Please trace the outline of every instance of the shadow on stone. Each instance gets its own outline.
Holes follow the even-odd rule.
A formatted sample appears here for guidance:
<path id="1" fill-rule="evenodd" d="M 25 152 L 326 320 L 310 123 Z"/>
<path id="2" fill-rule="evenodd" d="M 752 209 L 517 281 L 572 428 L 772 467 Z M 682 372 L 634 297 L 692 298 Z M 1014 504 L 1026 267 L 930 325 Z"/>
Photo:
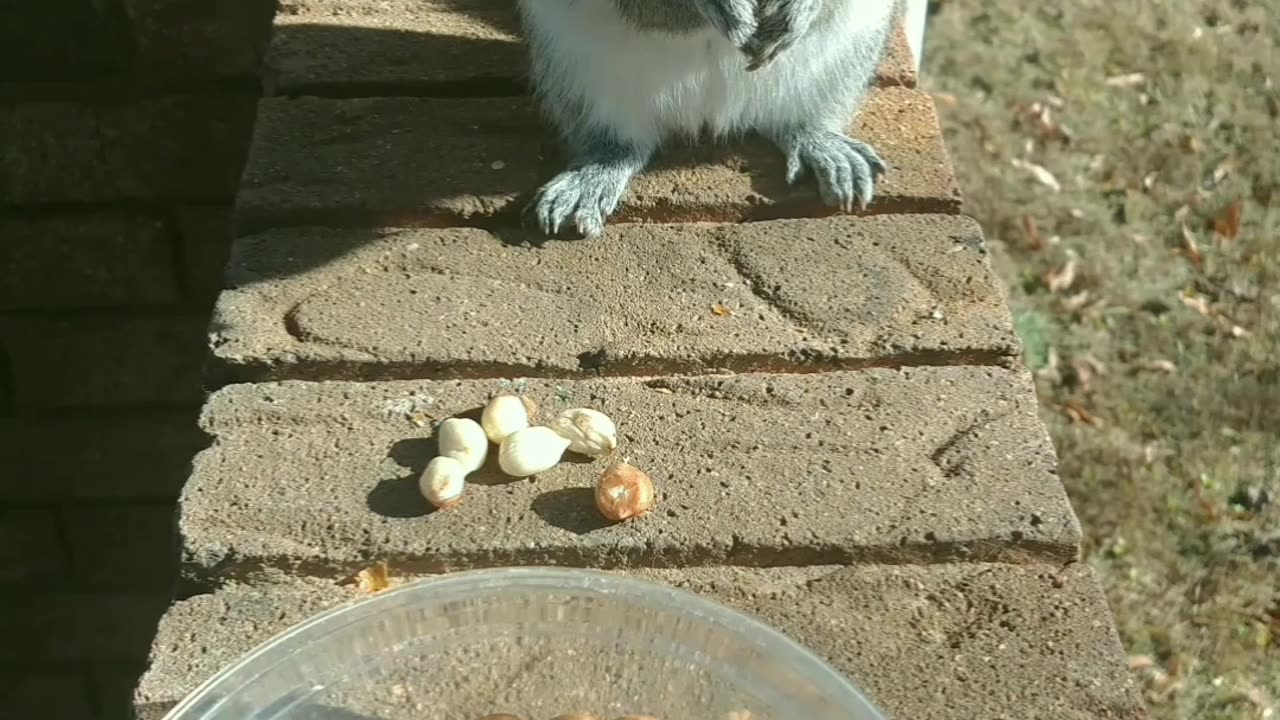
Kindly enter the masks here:
<path id="1" fill-rule="evenodd" d="M 419 472 L 411 475 L 380 481 L 368 494 L 366 500 L 367 507 L 373 512 L 383 517 L 404 519 L 424 517 L 435 510 L 422 496 L 418 487 Z"/>
<path id="2" fill-rule="evenodd" d="M 425 469 L 430 460 L 438 454 L 438 445 L 434 434 L 430 437 L 407 438 L 394 442 L 388 452 L 388 456 L 397 464 L 409 471 L 415 477 L 419 476 Z"/>
<path id="3" fill-rule="evenodd" d="M 597 512 L 595 505 L 593 488 L 568 488 L 546 492 L 532 502 L 532 510 L 546 522 L 556 527 L 581 535 L 603 529 L 612 524 Z"/>

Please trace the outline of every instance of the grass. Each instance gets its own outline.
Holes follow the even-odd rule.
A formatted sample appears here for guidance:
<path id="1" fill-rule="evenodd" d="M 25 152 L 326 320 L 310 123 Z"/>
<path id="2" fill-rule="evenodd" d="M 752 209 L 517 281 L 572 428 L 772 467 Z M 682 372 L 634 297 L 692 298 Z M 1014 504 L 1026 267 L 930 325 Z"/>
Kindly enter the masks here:
<path id="1" fill-rule="evenodd" d="M 1087 533 L 1085 556 L 1104 583 L 1135 673 L 1155 718 L 1280 718 L 1280 216 L 1273 199 L 1280 179 L 1280 12 L 1266 3 L 1219 0 L 1029 3 L 1012 0 L 944 0 L 929 29 L 922 84 L 935 96 L 966 199 L 966 211 L 984 224 L 1023 339 L 1069 492 Z"/>

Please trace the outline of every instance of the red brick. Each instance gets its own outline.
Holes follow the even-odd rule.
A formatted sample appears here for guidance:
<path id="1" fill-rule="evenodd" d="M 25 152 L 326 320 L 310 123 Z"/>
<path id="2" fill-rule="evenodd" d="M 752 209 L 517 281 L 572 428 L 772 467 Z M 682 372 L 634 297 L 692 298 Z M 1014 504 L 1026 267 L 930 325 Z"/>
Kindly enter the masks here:
<path id="1" fill-rule="evenodd" d="M 207 443 L 196 423 L 196 408 L 186 411 L 143 413 L 100 412 L 74 414 L 58 417 L 9 417 L 0 420 L 0 500 L 34 502 L 124 498 L 174 500 L 187 474 L 192 456 Z"/>
<path id="2" fill-rule="evenodd" d="M 21 583 L 39 584 L 63 580 L 67 577 L 68 559 L 64 551 L 55 510 L 40 508 L 27 509 L 11 508 L 0 511 L 0 584 Z"/>
<path id="3" fill-rule="evenodd" d="M 177 297 L 171 240 L 164 222 L 158 218 L 115 213 L 97 213 L 86 215 L 0 221 L 0 309 L 29 308 L 56 308 L 160 304 L 174 301 Z"/>
<path id="4" fill-rule="evenodd" d="M 120 313 L 61 316 L 20 316 L 0 317 L 0 344 L 9 354 L 16 391 L 16 407 L 20 410 L 116 405 L 157 405 L 174 406 L 196 404 L 202 399 L 201 372 L 205 355 L 205 330 L 207 322 L 203 315 L 132 315 Z"/>
<path id="5" fill-rule="evenodd" d="M 104 588 L 168 591 L 175 583 L 177 554 L 175 537 L 176 506 L 171 504 L 128 504 L 94 507 L 71 507 L 63 509 L 62 514 L 71 548 L 71 570 L 77 585 Z"/>

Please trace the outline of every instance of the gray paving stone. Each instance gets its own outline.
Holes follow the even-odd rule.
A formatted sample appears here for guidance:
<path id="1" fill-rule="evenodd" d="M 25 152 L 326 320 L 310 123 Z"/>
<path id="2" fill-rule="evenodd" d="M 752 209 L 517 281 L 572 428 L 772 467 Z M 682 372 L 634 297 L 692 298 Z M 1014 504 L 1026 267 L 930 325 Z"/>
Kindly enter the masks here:
<path id="1" fill-rule="evenodd" d="M 519 210 L 540 184 L 563 169 L 558 149 L 529 100 L 522 98 L 442 99 L 405 98 L 335 99 L 303 98 L 267 98 L 260 103 L 254 138 L 237 202 L 237 224 L 245 232 L 281 225 L 337 224 L 377 226 L 517 223 Z M 831 215 L 809 182 L 790 186 L 785 181 L 784 158 L 777 149 L 759 140 L 723 147 L 708 144 L 690 148 L 673 147 L 632 183 L 612 222 L 653 222 L 732 221 Z M 873 91 L 849 131 L 874 146 L 893 170 L 880 183 L 868 212 L 959 212 L 960 193 L 947 157 L 933 102 L 925 92 L 894 86 Z"/>
<path id="2" fill-rule="evenodd" d="M 755 616 L 815 651 L 864 690 L 892 719 L 949 720 L 959 713 L 972 720 L 1038 718 L 1139 720 L 1147 715 L 1125 669 L 1124 657 L 1098 584 L 1088 566 L 959 564 L 935 566 L 877 566 L 750 569 L 710 568 L 634 572 L 638 577 L 682 587 Z M 142 718 L 157 717 L 213 673 L 263 641 L 318 612 L 358 598 L 354 589 L 310 582 L 256 588 L 237 586 L 177 603 L 160 624 L 149 667 L 134 698 Z M 409 673 L 408 697 L 430 690 L 436 672 Z M 417 718 L 411 702 L 376 717 Z M 480 699 L 498 702 L 508 688 L 499 686 Z"/>
<path id="3" fill-rule="evenodd" d="M 527 61 L 514 0 L 295 0 L 282 4 L 277 14 L 268 63 L 270 88 L 281 94 L 396 95 L 517 91 L 526 72 Z M 901 26 L 888 51 L 879 79 L 881 85 L 915 85 L 915 72 Z"/>
<path id="4" fill-rule="evenodd" d="M 215 443 L 197 458 L 181 502 L 185 578 L 196 588 L 233 579 L 255 580 L 292 572 L 334 577 L 352 572 L 371 558 L 387 558 L 419 573 L 511 564 L 549 564 L 597 567 L 808 564 L 906 561 L 1074 559 L 1080 530 L 1054 469 L 1054 453 L 1036 413 L 1036 399 L 1026 376 L 997 368 L 952 367 L 827 373 L 681 378 L 517 381 L 547 419 L 568 406 L 596 407 L 613 417 L 622 432 L 616 457 L 649 471 L 661 497 L 655 512 L 638 522 L 607 527 L 594 508 L 591 489 L 605 462 L 573 458 L 539 477 L 514 481 L 496 470 L 496 451 L 472 477 L 460 507 L 433 513 L 418 493 L 416 479 L 435 451 L 430 428 L 446 417 L 475 412 L 505 385 L 495 380 L 372 383 L 292 382 L 229 386 L 211 396 L 201 419 Z"/>
<path id="5" fill-rule="evenodd" d="M 978 225 L 965 217 L 924 215 L 763 222 L 740 225 L 629 225 L 591 242 L 556 242 L 538 248 L 511 245 L 511 235 L 469 228 L 386 230 L 302 228 L 271 231 L 237 241 L 227 286 L 215 310 L 213 344 L 221 382 L 270 379 L 394 379 L 513 375 L 564 376 L 607 374 L 842 368 L 902 364 L 1015 363 L 1020 346 L 987 259 Z"/>

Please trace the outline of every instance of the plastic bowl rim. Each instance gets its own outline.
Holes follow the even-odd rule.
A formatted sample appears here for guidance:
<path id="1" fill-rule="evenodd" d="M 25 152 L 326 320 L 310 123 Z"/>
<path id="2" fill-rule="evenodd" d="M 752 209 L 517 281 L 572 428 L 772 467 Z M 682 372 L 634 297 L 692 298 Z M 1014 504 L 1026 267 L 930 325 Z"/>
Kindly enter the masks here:
<path id="1" fill-rule="evenodd" d="M 735 636 L 766 648 L 810 681 L 826 696 L 846 699 L 856 707 L 849 708 L 877 720 L 884 720 L 884 716 L 856 686 L 814 653 L 781 632 L 749 615 L 694 593 L 661 583 L 593 569 L 523 566 L 465 570 L 417 579 L 374 594 L 349 600 L 317 613 L 277 633 L 239 656 L 196 687 L 164 715 L 162 720 L 181 720 L 212 690 L 241 670 L 278 652 L 295 652 L 306 647 L 287 647 L 288 641 L 356 611 L 343 626 L 371 617 L 391 607 L 403 605 L 424 592 L 447 593 L 474 586 L 490 590 L 506 585 L 531 588 L 550 585 L 563 590 L 583 590 L 600 594 L 621 595 L 659 610 L 689 615 L 724 628 Z"/>

